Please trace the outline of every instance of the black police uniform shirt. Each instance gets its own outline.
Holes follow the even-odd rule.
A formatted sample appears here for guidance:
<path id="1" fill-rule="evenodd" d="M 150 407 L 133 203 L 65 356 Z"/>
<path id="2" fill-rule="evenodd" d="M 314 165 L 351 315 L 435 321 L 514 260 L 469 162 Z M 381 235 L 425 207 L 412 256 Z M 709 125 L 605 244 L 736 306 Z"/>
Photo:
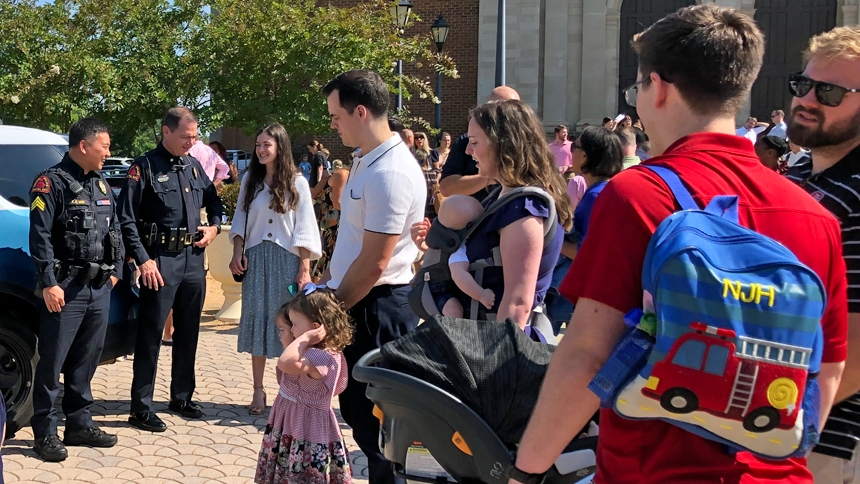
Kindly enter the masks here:
<path id="1" fill-rule="evenodd" d="M 37 291 L 58 284 L 55 273 L 55 261 L 74 264 L 89 262 L 104 263 L 115 267 L 114 276 L 119 277 L 123 250 L 120 237 L 117 237 L 118 250 L 111 251 L 108 246 L 108 230 L 114 230 L 119 236 L 119 222 L 114 210 L 115 200 L 108 184 L 99 172 L 94 171 L 84 174 L 84 170 L 66 154 L 60 163 L 51 169 L 37 175 L 30 191 L 30 220 L 29 243 L 31 255 L 36 267 L 37 277 Z M 76 196 L 64 178 L 52 170 L 61 168 L 83 187 L 83 191 Z M 82 227 L 83 221 L 92 216 L 95 227 L 91 229 Z M 111 257 L 111 252 L 118 254 L 117 258 Z"/>
<path id="2" fill-rule="evenodd" d="M 185 228 L 194 236 L 200 224 L 200 208 L 206 208 L 209 225 L 220 225 L 223 211 L 221 200 L 198 160 L 189 155 L 174 156 L 160 143 L 156 148 L 137 158 L 128 170 L 126 183 L 119 197 L 119 218 L 128 253 L 139 266 L 152 258 L 147 250 L 154 251 L 156 246 L 146 247 L 142 239 L 140 225 L 155 223 L 159 232 L 168 232 L 172 229 Z M 189 191 L 193 206 L 185 210 L 183 191 L 179 177 L 179 169 L 184 171 L 190 184 Z"/>

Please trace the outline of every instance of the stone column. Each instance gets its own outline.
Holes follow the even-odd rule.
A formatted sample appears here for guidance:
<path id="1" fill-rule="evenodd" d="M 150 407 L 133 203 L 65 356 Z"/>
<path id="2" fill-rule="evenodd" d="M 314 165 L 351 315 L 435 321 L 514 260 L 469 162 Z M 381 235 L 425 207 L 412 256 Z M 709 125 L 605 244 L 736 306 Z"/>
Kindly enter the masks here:
<path id="1" fill-rule="evenodd" d="M 582 64 L 581 101 L 581 117 L 579 121 L 580 125 L 586 122 L 599 125 L 601 121 L 606 115 L 606 87 L 607 83 L 606 74 L 606 0 L 583 0 Z"/>
<path id="2" fill-rule="evenodd" d="M 542 93 L 542 103 L 543 123 L 546 130 L 550 132 L 554 126 L 561 124 L 567 125 L 566 113 L 568 101 L 567 97 L 568 49 L 568 10 L 569 2 L 565 0 L 546 0 L 544 14 L 544 67 Z"/>
<path id="3" fill-rule="evenodd" d="M 523 102 L 528 103 L 536 112 L 540 112 L 538 104 L 541 73 L 540 69 L 541 15 L 541 2 L 537 0 L 507 0 L 507 84 L 518 91 Z"/>
<path id="4" fill-rule="evenodd" d="M 618 106 L 618 94 L 620 89 L 627 86 L 619 86 L 620 28 L 620 1 L 619 3 L 619 9 L 610 11 L 606 15 L 606 51 L 605 101 L 605 110 L 606 116 L 613 117 L 620 112 L 623 106 Z"/>
<path id="5" fill-rule="evenodd" d="M 717 0 L 714 2 L 718 5 L 734 8 L 739 10 L 743 13 L 753 18 L 755 13 L 755 0 Z M 751 97 L 748 95 L 743 105 L 736 116 L 736 126 L 742 126 L 746 120 L 750 116 L 751 108 Z M 699 3 L 705 3 L 700 1 Z"/>
<path id="6" fill-rule="evenodd" d="M 581 118 L 581 85 L 583 68 L 582 64 L 583 44 L 583 0 L 571 0 L 568 9 L 568 29 L 567 34 L 568 50 L 568 61 L 566 77 L 567 100 L 566 117 L 571 123 L 577 123 Z M 574 127 L 570 126 L 572 132 Z"/>
<path id="7" fill-rule="evenodd" d="M 480 0 L 479 6 L 478 63 L 478 79 L 476 105 L 485 102 L 487 96 L 494 86 L 495 82 L 495 59 L 498 12 L 498 0 Z M 510 23 L 510 18 L 508 18 L 508 26 Z M 507 34 L 511 35 L 510 29 Z"/>
<path id="8" fill-rule="evenodd" d="M 860 1 L 856 0 L 841 0 L 837 3 L 840 8 L 837 9 L 837 26 L 853 26 L 860 25 Z"/>

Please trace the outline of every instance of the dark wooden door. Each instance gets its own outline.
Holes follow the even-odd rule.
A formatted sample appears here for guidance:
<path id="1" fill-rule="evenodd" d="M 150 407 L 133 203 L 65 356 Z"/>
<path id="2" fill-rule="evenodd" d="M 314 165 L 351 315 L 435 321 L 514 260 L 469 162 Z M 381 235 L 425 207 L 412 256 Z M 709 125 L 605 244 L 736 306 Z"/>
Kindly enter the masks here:
<path id="1" fill-rule="evenodd" d="M 766 37 L 766 49 L 763 65 L 759 76 L 753 86 L 751 97 L 751 115 L 757 117 L 759 121 L 770 122 L 770 112 L 778 108 L 788 112 L 791 105 L 791 96 L 787 90 L 788 74 L 802 70 L 802 53 L 807 47 L 809 39 L 816 34 L 835 28 L 836 0 L 755 0 L 755 20 Z"/>
<path id="2" fill-rule="evenodd" d="M 635 34 L 639 33 L 663 17 L 681 8 L 695 4 L 695 0 L 624 0 L 621 7 L 620 18 L 619 69 L 618 113 L 627 113 L 636 118 L 635 108 L 628 106 L 624 100 L 623 89 L 636 82 L 638 67 L 638 58 L 630 43 Z M 612 117 L 617 113 L 606 113 L 607 116 Z"/>

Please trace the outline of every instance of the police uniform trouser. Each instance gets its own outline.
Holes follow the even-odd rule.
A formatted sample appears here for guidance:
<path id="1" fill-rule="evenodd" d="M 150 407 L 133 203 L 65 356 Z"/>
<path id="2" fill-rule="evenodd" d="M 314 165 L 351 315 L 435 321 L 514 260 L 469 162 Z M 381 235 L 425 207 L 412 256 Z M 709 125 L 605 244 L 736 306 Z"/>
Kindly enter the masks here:
<path id="1" fill-rule="evenodd" d="M 50 313 L 43 302 L 40 309 L 41 321 L 39 332 L 38 350 L 40 357 L 36 367 L 33 395 L 34 414 L 31 420 L 35 439 L 57 433 L 57 413 L 53 405 L 59 391 L 59 378 L 61 370 L 64 376 L 64 394 L 62 402 L 66 432 L 73 432 L 93 426 L 90 410 L 93 400 L 90 384 L 101 356 L 108 322 L 111 286 L 110 282 L 97 289 L 88 284 L 83 284 L 67 277 L 59 285 L 64 288 L 65 305 L 59 313 Z"/>
<path id="2" fill-rule="evenodd" d="M 356 381 L 352 375 L 352 370 L 359 359 L 366 353 L 400 337 L 417 327 L 418 318 L 411 310 L 408 299 L 409 285 L 384 285 L 374 287 L 369 294 L 348 311 L 355 327 L 354 342 L 345 348 L 343 352 L 349 368 L 349 378 L 347 388 L 339 397 L 341 414 L 346 422 L 353 430 L 353 436 L 357 444 L 367 457 L 369 472 L 369 480 L 371 484 L 391 484 L 403 481 L 394 477 L 390 462 L 384 458 L 379 448 L 378 441 L 380 427 L 378 419 L 372 414 L 373 404 L 366 396 L 366 384 Z"/>
<path id="3" fill-rule="evenodd" d="M 206 288 L 203 266 L 203 249 L 190 246 L 177 253 L 162 253 L 155 258 L 165 284 L 156 291 L 141 285 L 140 294 L 139 325 L 135 349 L 131 395 L 131 413 L 154 412 L 152 402 L 155 384 L 158 358 L 165 322 L 169 311 L 173 309 L 174 332 L 170 395 L 171 400 L 190 400 L 195 389 L 195 363 L 201 315 Z"/>

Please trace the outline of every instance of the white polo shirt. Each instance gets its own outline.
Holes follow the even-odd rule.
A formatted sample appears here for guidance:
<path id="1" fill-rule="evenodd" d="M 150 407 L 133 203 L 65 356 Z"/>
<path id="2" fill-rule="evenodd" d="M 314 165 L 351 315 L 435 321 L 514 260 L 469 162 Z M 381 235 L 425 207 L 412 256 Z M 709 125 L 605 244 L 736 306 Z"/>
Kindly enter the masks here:
<path id="1" fill-rule="evenodd" d="M 356 158 L 341 197 L 341 212 L 337 240 L 330 264 L 331 278 L 327 285 L 332 288 L 338 288 L 344 276 L 361 251 L 365 231 L 399 236 L 388 265 L 375 285 L 409 284 L 413 276 L 412 265 L 418 254 L 418 249 L 411 239 L 410 231 L 411 225 L 423 220 L 426 200 L 426 183 L 422 170 L 399 135 L 393 134 L 390 138 L 364 156 Z"/>
<path id="2" fill-rule="evenodd" d="M 758 134 L 759 134 L 768 128 L 765 126 L 756 126 L 752 129 L 748 129 L 744 126 L 742 126 L 736 130 L 736 135 L 744 137 L 748 139 L 754 144 L 757 140 Z"/>

